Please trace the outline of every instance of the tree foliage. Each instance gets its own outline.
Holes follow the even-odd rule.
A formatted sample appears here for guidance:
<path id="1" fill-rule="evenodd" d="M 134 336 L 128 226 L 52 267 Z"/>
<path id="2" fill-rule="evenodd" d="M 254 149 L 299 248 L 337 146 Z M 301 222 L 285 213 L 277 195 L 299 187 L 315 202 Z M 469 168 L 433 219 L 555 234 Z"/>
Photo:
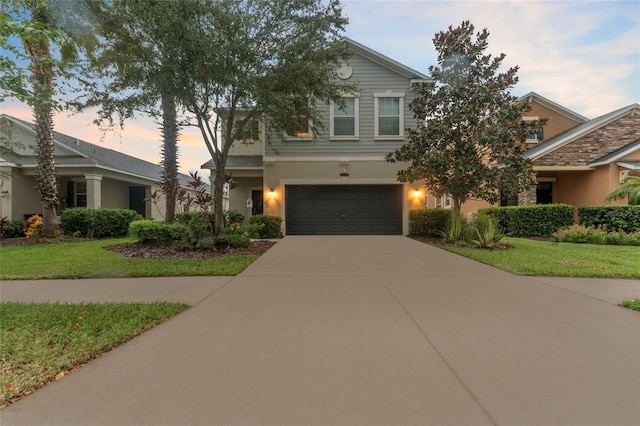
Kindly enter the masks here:
<path id="1" fill-rule="evenodd" d="M 607 195 L 606 201 L 613 201 L 618 199 L 627 197 L 629 205 L 640 205 L 640 176 L 631 176 L 630 179 L 618 188 Z"/>
<path id="2" fill-rule="evenodd" d="M 0 77 L 0 100 L 10 96 L 28 104 L 33 110 L 36 134 L 35 149 L 38 159 L 38 189 L 43 209 L 43 236 L 53 236 L 59 231 L 56 223 L 58 200 L 53 138 L 53 110 L 60 105 L 56 98 L 56 77 L 67 76 L 80 48 L 88 51 L 93 45 L 93 38 L 82 31 L 84 25 L 74 25 L 73 29 L 69 17 L 75 15 L 76 11 L 64 2 L 53 0 L 3 0 L 0 4 L 0 46 L 3 50 L 0 60 L 3 71 Z"/>
<path id="3" fill-rule="evenodd" d="M 347 21 L 338 0 L 298 0 L 294 2 L 286 0 L 199 0 L 202 7 L 198 13 L 181 17 L 190 30 L 190 37 L 182 41 L 183 66 L 180 72 L 184 86 L 181 100 L 190 119 L 186 124 L 199 127 L 204 142 L 215 164 L 215 173 L 213 177 L 215 225 L 216 235 L 222 231 L 222 197 L 227 157 L 233 142 L 242 138 L 244 127 L 253 120 L 266 117 L 269 129 L 282 132 L 289 126 L 301 99 L 305 100 L 305 116 L 316 117 L 315 101 L 337 100 L 345 87 L 336 83 L 335 75 L 338 63 L 346 57 L 347 51 L 340 39 Z M 320 120 L 312 120 L 313 125 L 321 126 Z"/>
<path id="4" fill-rule="evenodd" d="M 433 40 L 437 53 L 438 64 L 429 68 L 432 80 L 414 83 L 413 89 L 419 95 L 409 104 L 418 125 L 407 130 L 410 141 L 386 157 L 388 161 L 408 161 L 408 167 L 398 173 L 398 179 L 403 182 L 424 181 L 427 188 L 436 196 L 451 195 L 454 209 L 459 210 L 462 203 L 474 197 L 495 204 L 500 198 L 500 193 L 515 194 L 531 187 L 534 182 L 531 162 L 522 157 L 522 144 L 529 134 L 545 121 L 522 121 L 522 117 L 531 107 L 526 103 L 518 103 L 510 91 L 518 81 L 517 75 L 518 67 L 513 67 L 504 72 L 499 72 L 505 54 L 494 57 L 487 52 L 489 32 L 485 29 L 474 35 L 474 26 L 466 20 L 460 26 L 436 33 Z"/>

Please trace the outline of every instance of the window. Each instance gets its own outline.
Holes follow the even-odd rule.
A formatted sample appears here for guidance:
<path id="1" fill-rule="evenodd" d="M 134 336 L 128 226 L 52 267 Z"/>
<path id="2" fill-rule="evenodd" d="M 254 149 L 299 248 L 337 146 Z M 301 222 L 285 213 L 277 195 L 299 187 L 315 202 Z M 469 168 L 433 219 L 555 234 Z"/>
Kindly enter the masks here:
<path id="1" fill-rule="evenodd" d="M 386 92 L 388 93 L 374 93 L 375 100 L 374 107 L 375 121 L 374 125 L 375 129 L 375 135 L 376 139 L 403 139 L 404 127 L 403 129 L 404 120 L 403 116 L 404 110 L 404 94 Z"/>
<path id="2" fill-rule="evenodd" d="M 243 129 L 242 140 L 247 143 L 260 140 L 259 124 L 258 120 L 253 119 L 246 123 Z"/>
<path id="3" fill-rule="evenodd" d="M 74 207 L 87 207 L 87 186 L 86 182 L 74 182 Z"/>
<path id="4" fill-rule="evenodd" d="M 443 198 L 444 197 L 440 196 L 436 198 L 436 208 L 442 208 L 443 206 Z"/>
<path id="5" fill-rule="evenodd" d="M 331 116 L 331 139 L 336 140 L 351 140 L 358 139 L 359 133 L 359 98 L 351 96 L 353 97 L 342 97 L 341 100 L 342 105 L 339 103 L 332 103 L 330 112 Z"/>
<path id="6" fill-rule="evenodd" d="M 293 110 L 293 115 L 289 126 L 287 129 L 287 137 L 292 138 L 311 138 L 311 132 L 309 120 L 309 108 L 308 101 L 305 97 L 304 99 L 299 99 L 294 101 Z"/>
<path id="7" fill-rule="evenodd" d="M 537 129 L 532 129 L 527 136 L 526 142 L 529 143 L 538 143 L 538 142 L 543 140 L 544 138 L 544 130 L 542 125 L 539 125 Z M 523 121 L 532 121 L 540 119 L 537 117 L 523 117 Z"/>

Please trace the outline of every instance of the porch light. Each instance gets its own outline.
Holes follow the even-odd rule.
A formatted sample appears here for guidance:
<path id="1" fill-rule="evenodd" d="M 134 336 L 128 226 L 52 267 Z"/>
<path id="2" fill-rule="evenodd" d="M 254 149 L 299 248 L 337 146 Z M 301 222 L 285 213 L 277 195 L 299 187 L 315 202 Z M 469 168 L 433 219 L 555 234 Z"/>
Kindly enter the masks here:
<path id="1" fill-rule="evenodd" d="M 272 199 L 275 198 L 275 190 L 272 188 L 270 188 L 268 193 L 268 197 Z"/>
<path id="2" fill-rule="evenodd" d="M 413 197 L 416 198 L 420 198 L 422 196 L 422 192 L 419 190 L 415 190 L 413 193 Z"/>

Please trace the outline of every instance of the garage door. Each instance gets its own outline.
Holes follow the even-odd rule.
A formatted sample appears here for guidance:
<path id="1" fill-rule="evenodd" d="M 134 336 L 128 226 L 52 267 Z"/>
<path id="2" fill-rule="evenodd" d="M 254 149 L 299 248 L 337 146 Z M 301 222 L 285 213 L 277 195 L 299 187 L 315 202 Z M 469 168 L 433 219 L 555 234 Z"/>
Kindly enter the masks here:
<path id="1" fill-rule="evenodd" d="M 402 185 L 285 185 L 285 205 L 286 235 L 402 235 L 402 202 L 403 198 Z"/>

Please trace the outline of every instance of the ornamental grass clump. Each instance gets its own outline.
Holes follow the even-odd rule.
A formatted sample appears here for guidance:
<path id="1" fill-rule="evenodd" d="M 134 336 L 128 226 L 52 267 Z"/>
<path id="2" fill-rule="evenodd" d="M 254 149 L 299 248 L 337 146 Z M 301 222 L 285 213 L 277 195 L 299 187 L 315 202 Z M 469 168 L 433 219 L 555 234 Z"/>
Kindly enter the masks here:
<path id="1" fill-rule="evenodd" d="M 598 244 L 625 245 L 640 246 L 640 232 L 634 232 L 628 233 L 623 230 L 615 231 L 608 231 L 606 227 L 597 227 L 581 225 L 572 225 L 572 226 L 558 230 L 551 236 L 558 242 Z"/>

